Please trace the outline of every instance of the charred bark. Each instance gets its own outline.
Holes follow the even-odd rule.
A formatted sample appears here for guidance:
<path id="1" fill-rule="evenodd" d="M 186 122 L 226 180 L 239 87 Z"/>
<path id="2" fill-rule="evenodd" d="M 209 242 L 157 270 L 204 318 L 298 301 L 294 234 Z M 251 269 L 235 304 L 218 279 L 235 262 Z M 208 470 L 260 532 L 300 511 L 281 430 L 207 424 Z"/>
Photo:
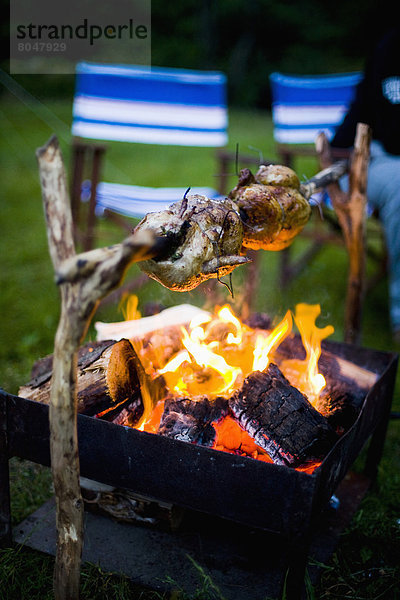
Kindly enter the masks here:
<path id="1" fill-rule="evenodd" d="M 215 438 L 215 431 L 211 424 L 228 414 L 228 402 L 226 399 L 219 397 L 214 400 L 210 400 L 205 396 L 200 396 L 190 399 L 170 396 L 165 399 L 164 411 L 161 420 L 158 432 L 161 435 L 175 439 L 207 446 L 211 446 Z"/>
<path id="2" fill-rule="evenodd" d="M 125 402 L 123 406 L 119 406 L 113 410 L 107 412 L 106 414 L 100 415 L 100 417 L 115 424 L 120 425 L 134 427 L 142 416 L 144 411 L 143 404 L 140 397 L 136 397 L 130 403 L 129 401 Z"/>
<path id="3" fill-rule="evenodd" d="M 326 417 L 331 426 L 345 431 L 353 424 L 359 413 L 367 393 L 377 379 L 376 374 L 331 353 L 323 348 L 318 363 L 319 371 L 325 376 L 326 386 L 322 391 L 315 407 L 322 415 Z M 285 340 L 275 353 L 274 360 L 285 373 L 285 362 L 294 359 L 304 360 L 306 354 L 300 338 L 296 336 Z"/>
<path id="4" fill-rule="evenodd" d="M 311 406 L 304 395 L 291 385 L 276 365 L 270 364 L 267 370 L 263 373 L 256 371 L 249 375 L 245 380 L 242 388 L 229 399 L 229 407 L 238 423 L 250 434 L 258 445 L 266 451 L 275 463 L 294 467 L 310 460 L 317 460 L 323 457 L 329 450 L 337 439 L 335 434 L 328 424 L 326 419 Z"/>

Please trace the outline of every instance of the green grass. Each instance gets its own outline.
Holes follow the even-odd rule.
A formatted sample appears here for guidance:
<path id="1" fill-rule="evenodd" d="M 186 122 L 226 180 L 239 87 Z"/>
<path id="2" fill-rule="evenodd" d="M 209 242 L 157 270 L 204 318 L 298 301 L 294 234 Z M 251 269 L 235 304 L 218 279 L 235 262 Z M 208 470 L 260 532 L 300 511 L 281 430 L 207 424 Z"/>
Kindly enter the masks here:
<path id="1" fill-rule="evenodd" d="M 1 173 L 0 254 L 2 261 L 0 276 L 0 386 L 15 394 L 20 384 L 29 380 L 32 362 L 52 351 L 59 310 L 59 300 L 48 253 L 35 154 L 35 149 L 45 143 L 55 129 L 60 138 L 66 164 L 69 169 L 69 134 L 71 102 L 54 101 L 48 105 L 57 118 L 55 127 L 42 122 L 43 111 L 36 107 L 34 112 L 13 97 L 3 96 L 0 107 L 3 134 L 0 140 Z M 399 563 L 400 471 L 400 421 L 391 421 L 377 483 L 364 501 L 352 525 L 345 533 L 331 564 L 325 569 L 321 585 L 314 592 L 315 598 L 397 598 L 400 585 Z M 255 309 L 279 316 L 298 302 L 321 303 L 320 327 L 330 322 L 335 328 L 334 339 L 342 339 L 347 262 L 344 250 L 327 246 L 301 276 L 283 293 L 277 284 L 279 253 L 263 253 Z M 104 180 L 153 185 L 214 185 L 218 172 L 212 151 L 205 149 L 184 149 L 109 143 Z M 19 547 L 3 552 L 0 561 L 0 598 L 50 598 L 52 559 Z M 51 493 L 49 470 L 14 458 L 11 462 L 13 519 L 16 524 L 44 501 Z M 274 158 L 271 121 L 268 113 L 232 110 L 230 114 L 230 150 L 238 143 L 242 153 L 261 151 L 266 158 Z M 389 329 L 386 280 L 366 297 L 363 318 L 363 345 L 382 350 L 394 350 Z M 84 568 L 82 578 L 82 598 L 151 598 L 150 592 L 136 589 L 126 579 L 101 572 L 94 566 Z M 204 305 L 204 290 L 176 295 L 150 281 L 140 292 L 140 303 L 155 299 L 167 306 L 183 302 Z M 99 228 L 99 245 L 110 243 L 121 239 L 121 233 L 103 222 Z M 94 319 L 116 320 L 122 317 L 115 305 L 100 308 Z M 298 174 L 311 177 L 317 167 L 312 160 L 304 160 L 297 165 Z M 234 275 L 235 302 L 240 308 L 243 273 L 239 268 Z M 297 255 L 308 243 L 301 239 L 295 242 L 293 252 Z M 394 407 L 400 411 L 400 385 L 397 381 Z M 134 277 L 139 271 L 133 266 L 127 276 Z M 212 592 L 202 589 L 204 598 Z M 230 184 L 234 185 L 235 177 L 233 172 Z"/>

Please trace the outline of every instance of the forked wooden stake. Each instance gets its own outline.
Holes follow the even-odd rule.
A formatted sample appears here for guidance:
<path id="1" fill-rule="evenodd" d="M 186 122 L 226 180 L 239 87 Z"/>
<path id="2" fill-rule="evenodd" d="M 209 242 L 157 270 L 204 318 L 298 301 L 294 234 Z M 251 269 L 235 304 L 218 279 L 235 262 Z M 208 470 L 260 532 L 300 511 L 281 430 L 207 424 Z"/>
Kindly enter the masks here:
<path id="1" fill-rule="evenodd" d="M 345 323 L 345 341 L 351 343 L 358 343 L 361 321 L 364 277 L 365 271 L 365 240 L 367 195 L 366 197 L 367 175 L 371 131 L 368 125 L 358 122 L 352 157 L 349 169 L 349 193 L 343 192 L 337 182 L 331 183 L 327 188 L 341 227 L 349 257 L 349 269 L 346 304 Z M 316 148 L 322 168 L 329 167 L 333 160 L 329 144 L 324 134 L 320 133 L 316 141 Z"/>
<path id="2" fill-rule="evenodd" d="M 43 200 L 45 212 L 49 249 L 61 294 L 61 314 L 55 338 L 53 372 L 50 401 L 50 440 L 51 462 L 56 501 L 57 547 L 54 577 L 55 596 L 57 600 L 78 600 L 83 533 L 83 506 L 79 482 L 79 461 L 77 431 L 77 401 L 76 392 L 77 350 L 85 335 L 93 313 L 100 299 L 120 283 L 126 269 L 131 263 L 153 255 L 158 249 L 157 239 L 145 239 L 132 235 L 119 245 L 76 256 L 74 245 L 72 216 L 61 152 L 57 140 L 54 136 L 46 145 L 37 151 Z"/>

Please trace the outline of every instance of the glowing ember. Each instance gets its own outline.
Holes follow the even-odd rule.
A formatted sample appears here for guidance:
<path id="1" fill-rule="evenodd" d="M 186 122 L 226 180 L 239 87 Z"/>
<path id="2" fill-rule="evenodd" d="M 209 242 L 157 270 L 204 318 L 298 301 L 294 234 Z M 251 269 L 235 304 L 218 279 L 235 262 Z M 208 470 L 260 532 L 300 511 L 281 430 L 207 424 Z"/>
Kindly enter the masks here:
<path id="1" fill-rule="evenodd" d="M 242 429 L 231 417 L 227 416 L 220 422 L 214 424 L 217 436 L 213 447 L 218 450 L 240 455 L 247 456 L 267 462 L 272 462 L 272 461 L 266 452 L 256 444 L 249 434 Z"/>
<path id="2" fill-rule="evenodd" d="M 146 421 L 147 422 L 142 421 L 142 426 L 141 424 L 140 430 L 145 431 L 151 433 L 157 433 L 161 418 L 164 408 L 164 400 L 160 400 L 155 406 L 150 416 Z"/>

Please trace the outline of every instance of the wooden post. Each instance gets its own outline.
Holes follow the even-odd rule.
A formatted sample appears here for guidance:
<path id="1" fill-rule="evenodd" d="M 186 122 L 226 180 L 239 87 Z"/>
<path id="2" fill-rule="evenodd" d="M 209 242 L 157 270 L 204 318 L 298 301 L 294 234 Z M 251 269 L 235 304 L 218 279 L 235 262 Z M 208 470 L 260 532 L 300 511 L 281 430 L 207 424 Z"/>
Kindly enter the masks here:
<path id="1" fill-rule="evenodd" d="M 346 303 L 345 320 L 345 341 L 351 343 L 359 342 L 361 326 L 362 305 L 364 292 L 365 270 L 365 246 L 366 212 L 367 199 L 366 194 L 369 147 L 371 134 L 370 129 L 366 124 L 358 123 L 357 128 L 354 149 L 349 168 L 349 193 L 343 192 L 337 182 L 330 184 L 327 188 L 341 227 L 349 257 L 349 268 Z M 316 148 L 323 168 L 328 167 L 332 162 L 332 156 L 328 142 L 324 134 L 319 134 L 316 143 Z"/>
<path id="2" fill-rule="evenodd" d="M 74 247 L 72 215 L 62 158 L 57 139 L 53 136 L 45 146 L 37 151 L 43 200 L 45 211 L 49 249 L 61 293 L 61 314 L 55 338 L 52 381 L 50 399 L 50 441 L 51 463 L 56 501 L 57 547 L 54 577 L 54 591 L 57 600 L 78 600 L 83 533 L 83 506 L 79 482 L 79 461 L 77 431 L 77 402 L 76 387 L 77 365 L 77 350 L 85 335 L 92 315 L 100 299 L 120 283 L 126 269 L 130 263 L 152 256 L 159 251 L 155 237 L 133 235 L 117 245 L 77 255 Z"/>
<path id="3" fill-rule="evenodd" d="M 52 472 L 56 501 L 57 546 L 54 580 L 55 595 L 57 599 L 70 599 L 79 597 L 79 584 L 83 534 L 83 505 L 79 482 L 79 466 L 76 415 L 76 361 L 77 349 L 83 335 L 82 318 L 77 318 L 80 312 L 79 299 L 79 284 L 71 284 L 61 288 L 61 314 L 55 340 L 50 412 L 50 444 Z M 49 250 L 55 270 L 59 268 L 65 260 L 75 256 L 72 217 L 70 207 L 61 155 L 57 141 L 53 138 L 48 144 L 37 152 L 46 219 Z"/>

